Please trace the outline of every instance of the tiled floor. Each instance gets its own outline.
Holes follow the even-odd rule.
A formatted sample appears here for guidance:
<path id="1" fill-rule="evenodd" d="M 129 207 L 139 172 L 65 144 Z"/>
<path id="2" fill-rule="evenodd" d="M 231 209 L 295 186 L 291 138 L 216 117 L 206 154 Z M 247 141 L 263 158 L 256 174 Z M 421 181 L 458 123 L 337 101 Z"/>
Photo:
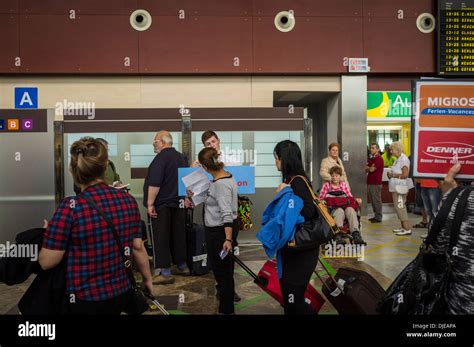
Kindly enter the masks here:
<path id="1" fill-rule="evenodd" d="M 326 259 L 335 270 L 342 266 L 357 268 L 368 272 L 374 276 L 385 289 L 396 276 L 415 256 L 421 243 L 420 235 L 426 232 L 426 229 L 413 229 L 414 233 L 410 236 L 399 237 L 394 235 L 391 230 L 400 226 L 395 214 L 386 213 L 382 224 L 372 224 L 368 222 L 367 217 L 362 218 L 363 235 L 368 244 L 364 251 L 364 261 L 352 258 Z M 155 290 L 161 301 L 173 314 L 215 314 L 217 309 L 217 300 L 215 296 L 215 282 L 211 274 L 198 277 L 176 277 L 176 281 L 173 285 L 161 286 L 156 286 Z M 242 297 L 242 301 L 236 305 L 236 314 L 282 314 L 283 310 L 278 303 L 254 284 L 252 278 L 236 264 L 235 278 L 238 294 Z M 0 314 L 11 313 L 16 313 L 16 303 L 29 285 L 27 283 L 11 287 L 0 285 Z M 265 260 L 265 256 L 261 247 L 241 245 L 240 256 L 252 270 L 258 272 Z M 326 301 L 319 314 L 336 314 L 334 308 Z M 321 283 L 314 274 L 312 283 L 321 293 Z M 411 221 L 415 223 L 420 220 L 420 216 L 410 215 Z M 320 264 L 317 271 L 324 275 Z M 154 311 L 149 314 L 158 314 Z"/>

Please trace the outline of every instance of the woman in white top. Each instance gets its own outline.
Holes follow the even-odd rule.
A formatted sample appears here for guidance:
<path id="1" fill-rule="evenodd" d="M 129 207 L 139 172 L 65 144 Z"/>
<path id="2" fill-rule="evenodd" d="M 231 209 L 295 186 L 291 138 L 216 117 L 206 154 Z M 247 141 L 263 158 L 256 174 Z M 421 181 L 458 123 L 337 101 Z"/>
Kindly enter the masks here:
<path id="1" fill-rule="evenodd" d="M 408 177 L 409 175 L 410 161 L 407 156 L 403 152 L 403 144 L 399 141 L 392 143 L 390 147 L 393 155 L 397 158 L 391 169 L 387 174 L 389 178 L 389 190 L 392 194 L 394 206 L 398 217 L 401 223 L 401 228 L 392 230 L 397 236 L 409 235 L 412 233 L 411 228 L 411 223 L 408 218 L 406 204 L 406 200 L 408 193 L 408 191 L 414 187 L 412 179 Z"/>

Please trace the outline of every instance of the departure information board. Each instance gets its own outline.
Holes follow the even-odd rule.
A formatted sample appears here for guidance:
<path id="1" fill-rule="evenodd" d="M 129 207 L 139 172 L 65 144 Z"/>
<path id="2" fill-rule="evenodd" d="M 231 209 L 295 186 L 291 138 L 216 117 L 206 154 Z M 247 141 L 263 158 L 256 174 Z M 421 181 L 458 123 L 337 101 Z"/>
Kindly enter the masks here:
<path id="1" fill-rule="evenodd" d="M 449 1 L 443 0 L 438 0 L 438 74 L 442 76 L 474 76 L 474 0 L 453 0 Z"/>

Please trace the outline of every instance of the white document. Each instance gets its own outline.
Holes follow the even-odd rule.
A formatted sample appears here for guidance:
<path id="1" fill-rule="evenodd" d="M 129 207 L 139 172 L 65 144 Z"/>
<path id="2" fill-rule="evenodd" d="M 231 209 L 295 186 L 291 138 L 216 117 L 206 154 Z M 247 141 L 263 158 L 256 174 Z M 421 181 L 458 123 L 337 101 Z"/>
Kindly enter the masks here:
<path id="1" fill-rule="evenodd" d="M 193 193 L 192 200 L 195 206 L 199 205 L 205 201 L 210 184 L 209 178 L 205 173 L 203 169 L 198 170 L 194 171 L 188 175 L 182 177 L 182 180 L 187 190 L 189 190 Z"/>

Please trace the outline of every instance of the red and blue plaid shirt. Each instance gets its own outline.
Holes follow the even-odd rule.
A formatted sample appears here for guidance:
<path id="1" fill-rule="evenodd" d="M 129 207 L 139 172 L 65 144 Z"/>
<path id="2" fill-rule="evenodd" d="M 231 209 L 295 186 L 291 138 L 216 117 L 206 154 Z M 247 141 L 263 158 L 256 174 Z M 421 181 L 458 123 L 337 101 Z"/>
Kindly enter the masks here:
<path id="1" fill-rule="evenodd" d="M 105 221 L 96 210 L 90 207 L 81 195 L 89 195 L 111 220 L 120 236 L 124 248 L 129 249 L 131 255 L 134 238 L 141 238 L 141 218 L 136 200 L 126 192 L 109 187 L 101 183 L 89 187 L 78 196 L 66 198 L 61 202 L 48 226 L 44 236 L 43 247 L 52 250 L 66 250 L 65 256 L 67 260 L 67 294 L 74 294 L 76 298 L 88 301 L 99 301 L 109 299 L 122 294 L 131 289 L 131 285 L 125 269 L 119 249 L 112 232 Z"/>

